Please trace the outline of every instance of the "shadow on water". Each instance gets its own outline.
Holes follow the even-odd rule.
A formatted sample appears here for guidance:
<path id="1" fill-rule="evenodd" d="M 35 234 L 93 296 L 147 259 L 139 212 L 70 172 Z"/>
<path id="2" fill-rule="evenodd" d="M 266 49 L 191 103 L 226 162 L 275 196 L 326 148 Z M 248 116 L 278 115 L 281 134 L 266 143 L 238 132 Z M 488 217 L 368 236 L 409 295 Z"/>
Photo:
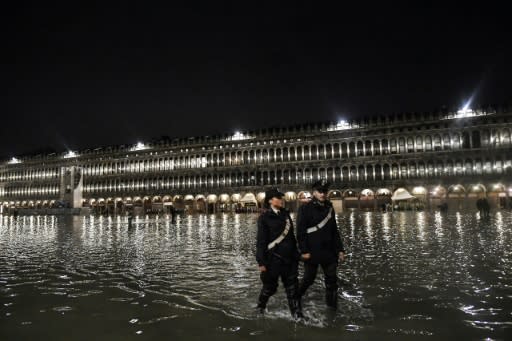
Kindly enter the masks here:
<path id="1" fill-rule="evenodd" d="M 340 300 L 338 312 L 330 312 L 324 305 L 324 290 L 321 271 L 305 298 L 303 307 L 308 321 L 296 323 L 290 318 L 282 285 L 270 300 L 265 317 L 256 316 L 255 305 L 260 286 L 254 258 L 256 214 L 226 214 L 179 216 L 174 224 L 165 217 L 134 218 L 130 226 L 126 217 L 0 217 L 0 339 L 40 339 L 43 334 L 49 339 L 105 339 L 112 340 L 173 338 L 178 339 L 227 339 L 264 338 L 309 339 L 313 338 L 358 340 L 437 339 L 507 339 L 512 327 L 512 268 L 511 239 L 512 213 L 503 211 L 482 219 L 475 213 L 403 212 L 386 213 L 366 212 L 347 212 L 336 216 L 349 254 L 347 260 L 339 266 Z"/>

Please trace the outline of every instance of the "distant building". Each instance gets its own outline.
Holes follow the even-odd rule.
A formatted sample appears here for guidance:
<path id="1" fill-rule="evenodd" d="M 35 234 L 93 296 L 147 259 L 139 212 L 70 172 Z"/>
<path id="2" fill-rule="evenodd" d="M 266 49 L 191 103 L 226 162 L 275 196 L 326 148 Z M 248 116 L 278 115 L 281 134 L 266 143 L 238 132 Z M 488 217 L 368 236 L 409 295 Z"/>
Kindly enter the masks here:
<path id="1" fill-rule="evenodd" d="M 296 125 L 221 135 L 183 138 L 153 143 L 106 147 L 49 155 L 40 155 L 4 161 L 0 165 L 0 204 L 4 212 L 12 208 L 40 208 L 53 206 L 70 195 L 70 184 L 65 185 L 65 172 L 73 167 L 78 171 L 73 184 L 75 207 L 80 205 L 107 213 L 122 212 L 128 207 L 139 207 L 144 211 L 167 211 L 169 206 L 190 211 L 257 210 L 261 205 L 265 185 L 277 185 L 286 195 L 287 205 L 293 210 L 309 193 L 310 183 L 324 177 L 333 183 L 329 196 L 339 208 L 377 209 L 386 205 L 397 188 L 405 188 L 424 208 L 436 208 L 445 201 L 452 208 L 474 208 L 477 197 L 487 196 L 493 208 L 509 207 L 512 194 L 512 110 L 465 111 L 454 113 L 407 114 L 350 121 Z"/>

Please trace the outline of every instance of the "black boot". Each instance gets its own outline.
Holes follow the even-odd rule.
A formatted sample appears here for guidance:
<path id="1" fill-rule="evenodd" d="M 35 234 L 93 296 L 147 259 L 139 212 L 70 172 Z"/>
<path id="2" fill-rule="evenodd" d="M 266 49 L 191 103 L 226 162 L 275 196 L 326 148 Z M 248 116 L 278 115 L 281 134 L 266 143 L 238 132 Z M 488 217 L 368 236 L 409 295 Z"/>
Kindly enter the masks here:
<path id="1" fill-rule="evenodd" d="M 327 290 L 326 293 L 326 303 L 328 307 L 334 310 L 337 310 L 337 290 Z"/>
<path id="2" fill-rule="evenodd" d="M 296 284 L 285 288 L 287 296 L 289 306 L 292 317 L 295 319 L 303 318 L 302 305 L 301 297 L 299 295 L 298 285 Z"/>
<path id="3" fill-rule="evenodd" d="M 260 314 L 264 314 L 268 300 L 269 300 L 270 296 L 266 295 L 262 292 L 263 293 L 260 293 L 258 300 L 257 308 L 257 312 Z"/>
<path id="4" fill-rule="evenodd" d="M 304 316 L 302 311 L 302 307 L 301 300 L 296 298 L 291 298 L 293 299 L 288 299 L 288 302 L 291 314 L 294 319 L 299 319 L 304 318 Z"/>

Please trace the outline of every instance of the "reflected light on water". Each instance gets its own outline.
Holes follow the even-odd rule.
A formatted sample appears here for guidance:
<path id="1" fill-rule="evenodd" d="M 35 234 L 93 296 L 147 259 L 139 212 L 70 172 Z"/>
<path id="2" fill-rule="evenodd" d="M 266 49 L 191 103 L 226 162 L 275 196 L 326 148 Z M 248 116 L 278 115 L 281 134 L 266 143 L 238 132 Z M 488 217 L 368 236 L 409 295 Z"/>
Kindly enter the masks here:
<path id="1" fill-rule="evenodd" d="M 174 224 L 166 217 L 138 216 L 129 228 L 127 217 L 0 217 L 0 298 L 5 304 L 0 307 L 0 319 L 6 339 L 23 339 L 21 326 L 30 326 L 33 333 L 44 333 L 54 339 L 65 338 L 60 332 L 71 328 L 87 339 L 96 337 L 94 330 L 101 330 L 107 325 L 122 339 L 129 339 L 139 330 L 150 339 L 156 335 L 222 339 L 234 335 L 244 338 L 304 338 L 406 339 L 418 335 L 433 335 L 436 339 L 453 339 L 454 335 L 463 339 L 503 339 L 510 322 L 512 307 L 512 266 L 511 237 L 512 215 L 509 211 L 496 212 L 484 220 L 474 213 L 406 212 L 371 212 L 347 211 L 336 216 L 349 257 L 338 269 L 341 280 L 339 313 L 329 313 L 324 306 L 324 286 L 321 272 L 305 298 L 304 308 L 309 321 L 304 325 L 291 322 L 282 283 L 269 303 L 267 317 L 257 318 L 254 309 L 261 285 L 254 255 L 257 214 L 238 214 L 178 215 Z M 49 331 L 47 325 L 56 326 Z"/>
<path id="2" fill-rule="evenodd" d="M 416 223 L 418 231 L 418 237 L 421 242 L 423 242 L 425 239 L 425 229 L 426 225 L 425 216 L 425 212 L 418 212 L 417 215 L 417 223 Z"/>

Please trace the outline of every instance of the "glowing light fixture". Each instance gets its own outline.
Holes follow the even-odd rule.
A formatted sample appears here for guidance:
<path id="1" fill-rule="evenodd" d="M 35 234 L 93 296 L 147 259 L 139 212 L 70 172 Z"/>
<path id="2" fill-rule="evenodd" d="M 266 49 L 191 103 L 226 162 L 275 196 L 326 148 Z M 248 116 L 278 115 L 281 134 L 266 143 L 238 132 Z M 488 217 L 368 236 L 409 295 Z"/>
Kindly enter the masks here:
<path id="1" fill-rule="evenodd" d="M 65 154 L 64 157 L 65 158 L 72 158 L 77 157 L 77 154 L 76 153 L 72 151 L 67 151 L 69 152 Z"/>
<path id="2" fill-rule="evenodd" d="M 130 149 L 133 151 L 137 151 L 147 149 L 147 145 L 146 147 L 145 144 L 139 141 L 135 146 Z"/>
<path id="3" fill-rule="evenodd" d="M 231 140 L 244 140 L 251 139 L 252 137 L 248 135 L 244 134 L 239 131 L 236 131 L 232 136 Z"/>
<path id="4" fill-rule="evenodd" d="M 356 125 L 352 125 L 348 122 L 345 120 L 342 119 L 338 121 L 336 125 L 332 126 L 327 129 L 329 131 L 335 131 L 346 130 L 357 127 Z"/>

